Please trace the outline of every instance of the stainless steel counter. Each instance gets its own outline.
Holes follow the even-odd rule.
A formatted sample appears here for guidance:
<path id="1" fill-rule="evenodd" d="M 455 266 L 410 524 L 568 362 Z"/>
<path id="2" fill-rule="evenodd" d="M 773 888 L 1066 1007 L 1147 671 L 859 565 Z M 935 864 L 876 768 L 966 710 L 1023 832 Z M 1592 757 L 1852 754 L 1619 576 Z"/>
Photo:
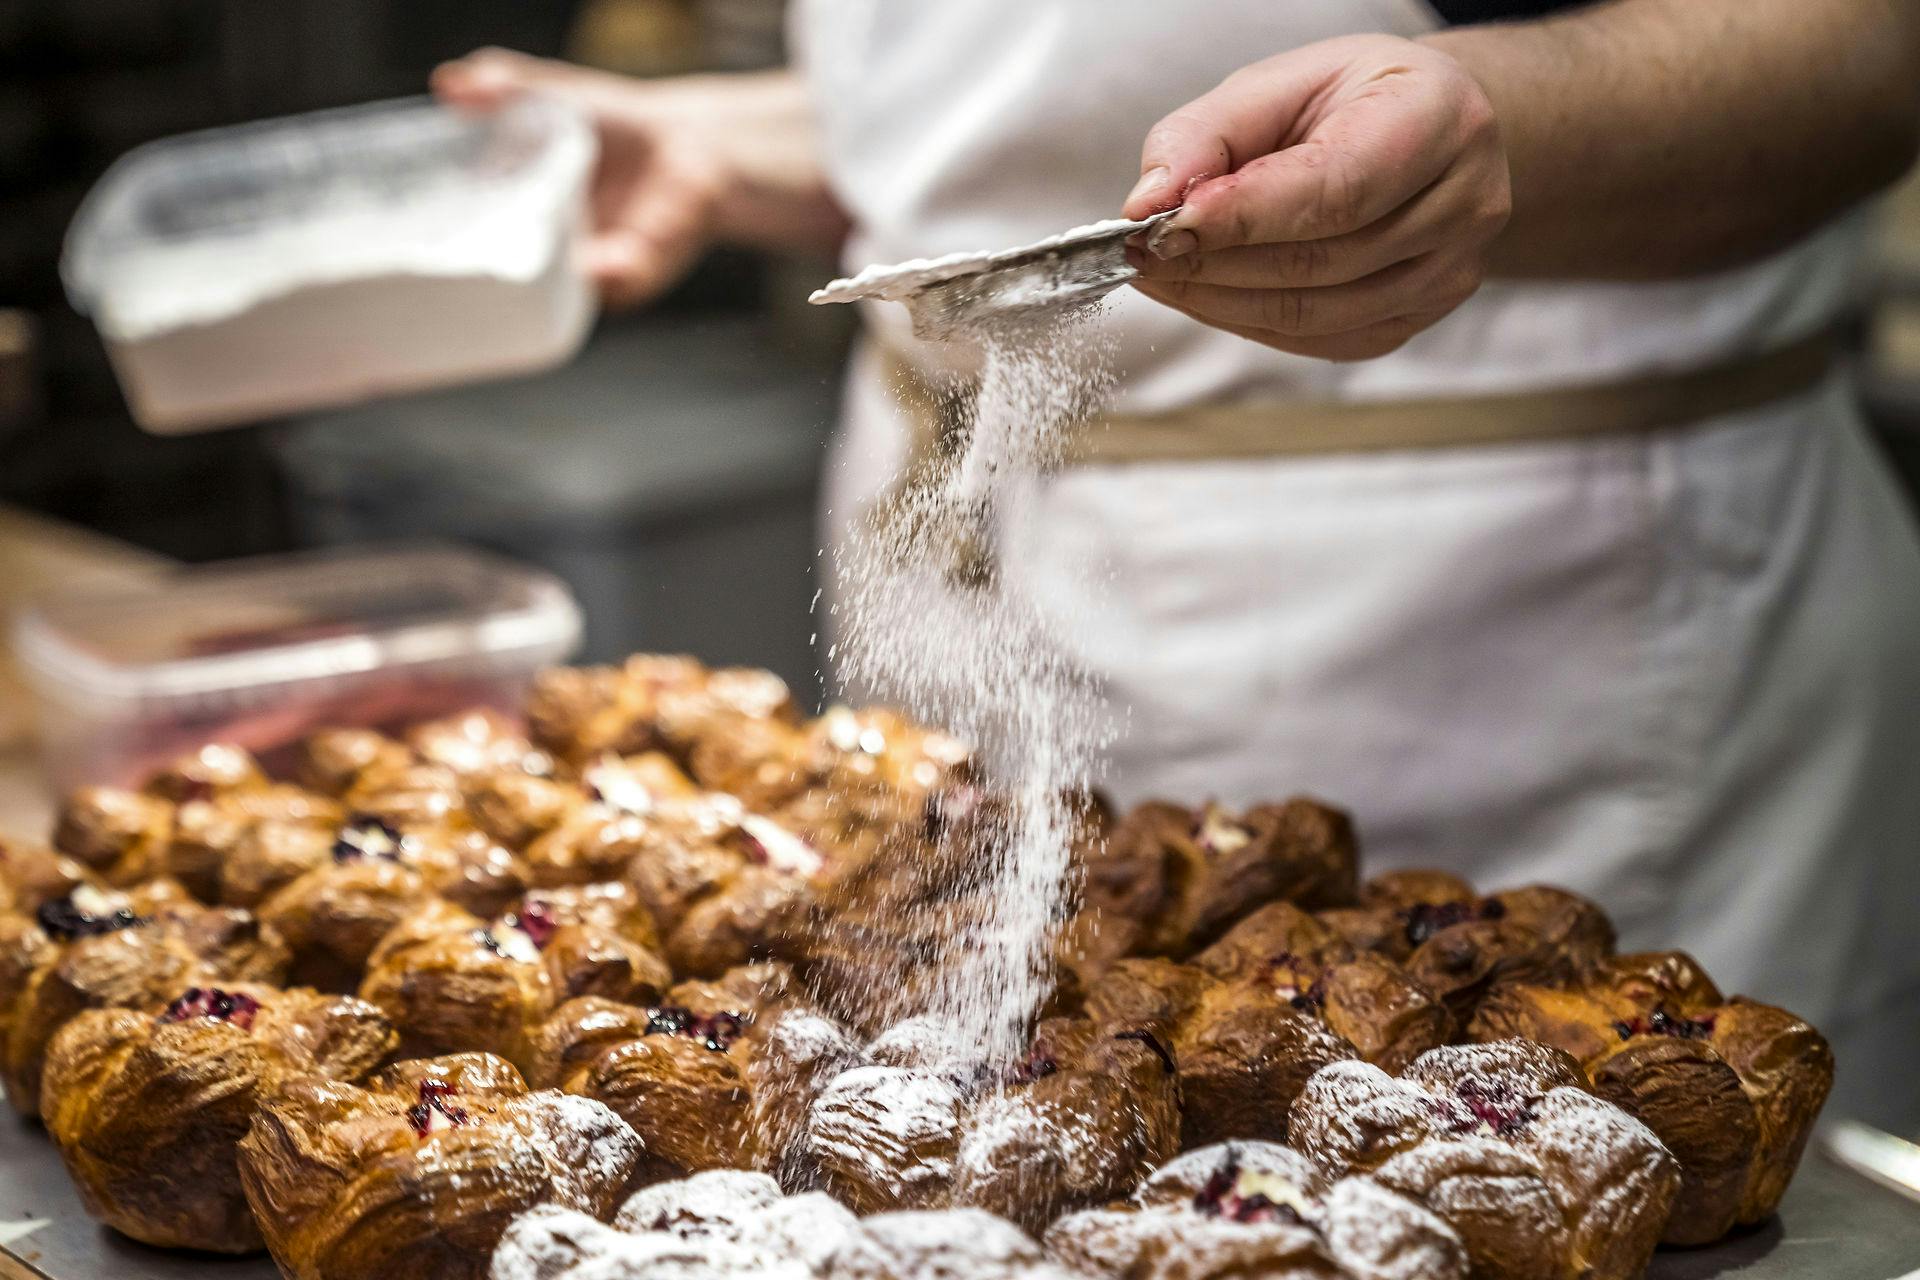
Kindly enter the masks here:
<path id="1" fill-rule="evenodd" d="M 1891 1280 L 1920 1274 L 1920 1207 L 1814 1156 L 1808 1157 L 1777 1220 L 1760 1229 L 1707 1249 L 1660 1252 L 1648 1273 L 1649 1280 Z M 87 1219 L 53 1149 L 39 1132 L 8 1120 L 0 1153 L 0 1276 L 7 1280 L 270 1280 L 277 1272 L 266 1257 L 236 1259 L 156 1251 L 128 1242 Z"/>

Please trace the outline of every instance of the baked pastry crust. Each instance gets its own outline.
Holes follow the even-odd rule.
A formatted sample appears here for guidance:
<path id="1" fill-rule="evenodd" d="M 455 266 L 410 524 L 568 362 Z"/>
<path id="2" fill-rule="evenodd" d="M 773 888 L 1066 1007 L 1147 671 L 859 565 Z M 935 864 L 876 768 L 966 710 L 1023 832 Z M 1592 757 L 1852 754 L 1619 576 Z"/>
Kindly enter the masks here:
<path id="1" fill-rule="evenodd" d="M 1538 884 L 1479 896 L 1464 880 L 1440 871 L 1401 871 L 1374 877 L 1363 887 L 1361 907 L 1322 912 L 1319 919 L 1359 949 L 1377 951 L 1400 963 L 1414 979 L 1443 1000 L 1461 1026 L 1467 1025 L 1484 994 L 1501 982 L 1560 984 L 1576 980 L 1614 952 L 1614 930 L 1600 907 L 1568 890 Z"/>
<path id="2" fill-rule="evenodd" d="M 403 1062 L 374 1076 L 364 1087 L 310 1075 L 283 1082 L 258 1110 L 239 1148 L 239 1170 L 245 1193 L 275 1260 L 290 1280 L 476 1280 L 486 1274 L 494 1246 L 511 1221 L 537 1205 L 553 1204 L 605 1219 L 621 1201 L 641 1156 L 639 1140 L 618 1117 L 591 1100 L 550 1092 L 530 1093 L 509 1063 L 489 1055 L 472 1054 Z"/>
<path id="3" fill-rule="evenodd" d="M 854 1046 L 832 1025 L 798 1004 L 791 976 L 782 966 L 760 965 L 733 970 L 715 982 L 682 982 L 645 1007 L 598 998 L 575 999 L 560 1007 L 538 1032 L 529 1075 L 534 1081 L 606 1103 L 639 1133 L 646 1151 L 642 1178 L 656 1181 L 711 1169 L 752 1168 L 786 1175 L 790 1183 L 804 1182 L 805 1170 L 796 1166 L 799 1123 L 819 1085 L 851 1059 Z"/>
<path id="4" fill-rule="evenodd" d="M 1181 1124 L 1173 1055 L 1144 1032 L 1111 1032 L 1084 1018 L 1055 1018 L 1040 1023 L 1030 1052 L 1002 1086 L 977 1103 L 968 1114 L 954 1158 L 954 1202 L 988 1210 L 1035 1233 L 1064 1214 L 1124 1195 L 1178 1150 Z"/>
<path id="5" fill-rule="evenodd" d="M 1833 1054 L 1818 1030 L 1784 1010 L 1741 998 L 1725 999 L 1695 960 L 1680 951 L 1617 956 L 1601 965 L 1582 985 L 1561 989 L 1509 983 L 1489 993 L 1469 1029 L 1475 1040 L 1522 1037 L 1561 1049 L 1577 1060 L 1593 1090 L 1637 1117 L 1657 1134 L 1678 1159 L 1682 1179 L 1664 1240 L 1677 1244 L 1701 1244 L 1717 1239 L 1737 1225 L 1761 1222 L 1777 1208 L 1833 1081 Z"/>
<path id="6" fill-rule="evenodd" d="M 256 1251 L 263 1243 L 240 1185 L 234 1151 L 249 1127 L 259 1098 L 287 1078 L 310 1073 L 354 1082 L 374 1070 L 396 1042 L 379 1011 L 359 1000 L 239 983 L 229 988 L 187 988 L 157 1015 L 125 1008 L 87 1010 L 66 1024 L 49 1046 L 41 1091 L 46 1125 L 89 1212 L 125 1235 L 161 1247 L 227 1252 Z"/>
<path id="7" fill-rule="evenodd" d="M 1360 1171 L 1423 1203 L 1452 1226 L 1466 1244 L 1475 1275 L 1517 1279 L 1559 1276 L 1619 1280 L 1641 1274 L 1666 1222 L 1680 1175 L 1672 1156 L 1651 1131 L 1623 1111 L 1585 1091 L 1575 1062 L 1556 1049 L 1518 1040 L 1474 1046 L 1451 1046 L 1424 1053 L 1398 1079 L 1365 1062 L 1331 1065 L 1311 1079 L 1294 1105 L 1289 1142 L 1332 1177 Z"/>
<path id="8" fill-rule="evenodd" d="M 236 909 L 203 907 L 192 901 L 176 883 L 162 880 L 138 886 L 124 893 L 81 886 L 68 896 L 44 902 L 27 925 L 17 916 L 7 944 L 13 956 L 3 966 L 23 973 L 0 1014 L 0 1044 L 4 1044 L 6 1089 L 12 1105 L 28 1116 L 39 1115 L 41 1075 L 48 1045 L 63 1026 L 87 1009 L 120 1008 L 157 1012 L 186 987 L 280 982 L 289 957 L 278 937 L 249 913 Z"/>
<path id="9" fill-rule="evenodd" d="M 1255 1275 L 1294 1280 L 1466 1280 L 1467 1252 L 1456 1232 L 1424 1206 L 1363 1175 L 1329 1180 L 1308 1160 L 1285 1147 L 1263 1142 L 1239 1142 L 1192 1151 L 1160 1169 L 1126 1202 L 1062 1219 L 1044 1238 L 1051 1254 L 1078 1273 L 1128 1276 L 1144 1280 L 1204 1280 Z"/>
<path id="10" fill-rule="evenodd" d="M 1345 813 L 1304 797 L 1277 804 L 1259 805 L 1239 814 L 1211 804 L 1195 810 L 1163 802 L 1147 802 L 1128 812 L 1086 856 L 1086 909 L 1100 917 L 1117 953 L 1185 958 L 1217 939 L 1244 916 L 1271 901 L 1289 901 L 1313 910 L 1353 903 L 1357 879 L 1358 848 L 1350 819 Z"/>
<path id="11" fill-rule="evenodd" d="M 531 1062 L 537 1029 L 560 1004 L 579 995 L 598 995 L 617 1000 L 652 1002 L 671 984 L 670 972 L 657 953 L 654 924 L 629 887 L 611 883 L 536 891 L 490 924 L 444 900 L 433 899 L 385 935 L 373 953 L 358 994 L 384 1011 L 401 1035 L 401 1051 L 405 1056 L 491 1051 L 521 1066 Z"/>
<path id="12" fill-rule="evenodd" d="M 1194 958 L 1194 966 L 1223 981 L 1252 984 L 1301 1011 L 1319 1017 L 1365 1059 L 1391 1072 L 1401 1071 L 1422 1053 L 1451 1041 L 1458 1030 L 1447 1006 L 1397 964 L 1381 955 L 1356 950 L 1352 944 L 1303 910 L 1280 901 L 1259 909 Z"/>
<path id="13" fill-rule="evenodd" d="M 1282 1140 L 1286 1137 L 1289 1109 L 1309 1078 L 1327 1064 L 1355 1057 L 1355 1050 L 1315 1015 L 1298 1009 L 1272 991 L 1247 982 L 1222 982 L 1199 968 L 1162 959 L 1137 958 L 1120 961 L 1087 995 L 1087 1014 L 1114 1032 L 1146 1033 L 1168 1048 L 1176 1065 L 1182 1112 L 1181 1147 L 1194 1148 L 1236 1139 Z"/>

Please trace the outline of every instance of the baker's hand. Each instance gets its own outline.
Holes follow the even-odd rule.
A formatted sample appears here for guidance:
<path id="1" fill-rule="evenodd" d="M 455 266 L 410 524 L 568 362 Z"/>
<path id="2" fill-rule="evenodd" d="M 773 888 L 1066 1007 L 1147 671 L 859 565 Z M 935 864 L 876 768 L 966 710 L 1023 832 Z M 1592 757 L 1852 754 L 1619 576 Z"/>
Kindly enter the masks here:
<path id="1" fill-rule="evenodd" d="M 612 74 L 499 49 L 484 49 L 435 69 L 430 83 L 437 97 L 457 106 L 485 111 L 526 92 L 546 93 L 571 102 L 591 119 L 598 135 L 599 155 L 590 190 L 591 234 L 586 247 L 586 266 L 610 306 L 619 307 L 650 300 L 672 286 L 691 268 L 712 241 L 727 180 L 723 149 L 715 147 L 679 89 L 664 89 Z"/>
<path id="2" fill-rule="evenodd" d="M 1511 206 L 1508 166 L 1493 108 L 1476 80 L 1447 53 L 1394 36 L 1356 36 L 1315 44 L 1251 65 L 1153 127 L 1144 145 L 1141 180 L 1127 200 L 1126 216 L 1137 218 L 1184 203 L 1184 209 L 1129 254 L 1143 274 L 1136 289 L 1205 323 L 1286 351 L 1333 360 L 1363 360 L 1390 352 L 1464 302 L 1482 282 L 1486 250 L 1506 224 Z"/>

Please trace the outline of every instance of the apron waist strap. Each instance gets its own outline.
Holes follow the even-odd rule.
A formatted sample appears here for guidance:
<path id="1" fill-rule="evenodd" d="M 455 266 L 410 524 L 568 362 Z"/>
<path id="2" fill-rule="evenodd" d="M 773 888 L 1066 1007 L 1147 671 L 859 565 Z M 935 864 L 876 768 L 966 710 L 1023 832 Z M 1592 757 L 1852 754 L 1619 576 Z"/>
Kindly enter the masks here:
<path id="1" fill-rule="evenodd" d="M 1788 346 L 1685 371 L 1648 375 L 1614 382 L 1516 393 L 1359 403 L 1271 401 L 1199 406 L 1166 414 L 1108 417 L 1087 423 L 1069 440 L 1062 460 L 1067 466 L 1253 459 L 1534 442 L 1649 433 L 1762 407 L 1816 387 L 1831 370 L 1838 346 L 1833 335 L 1825 332 Z M 914 421 L 918 457 L 939 449 L 964 414 L 957 411 L 967 392 L 944 392 L 902 357 L 886 351 L 887 372 Z"/>

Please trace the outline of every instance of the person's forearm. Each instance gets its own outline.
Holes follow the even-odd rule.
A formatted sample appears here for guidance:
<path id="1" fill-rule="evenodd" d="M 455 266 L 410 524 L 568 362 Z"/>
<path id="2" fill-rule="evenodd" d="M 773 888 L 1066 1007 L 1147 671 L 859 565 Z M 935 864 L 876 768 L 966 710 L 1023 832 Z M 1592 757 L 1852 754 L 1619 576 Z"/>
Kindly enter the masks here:
<path id="1" fill-rule="evenodd" d="M 1498 275 L 1659 279 L 1738 265 L 1790 242 L 1900 176 L 1920 146 L 1920 0 L 1612 0 L 1552 20 L 1454 29 L 1425 38 L 1469 67 L 1493 103 L 1512 167 L 1513 217 L 1492 252 Z"/>
<path id="2" fill-rule="evenodd" d="M 775 250 L 836 251 L 848 231 L 848 218 L 828 187 L 812 106 L 803 83 L 793 71 L 686 77 L 657 83 L 664 109 L 681 114 L 723 154 L 726 179 L 718 196 L 716 237 L 730 243 Z"/>

